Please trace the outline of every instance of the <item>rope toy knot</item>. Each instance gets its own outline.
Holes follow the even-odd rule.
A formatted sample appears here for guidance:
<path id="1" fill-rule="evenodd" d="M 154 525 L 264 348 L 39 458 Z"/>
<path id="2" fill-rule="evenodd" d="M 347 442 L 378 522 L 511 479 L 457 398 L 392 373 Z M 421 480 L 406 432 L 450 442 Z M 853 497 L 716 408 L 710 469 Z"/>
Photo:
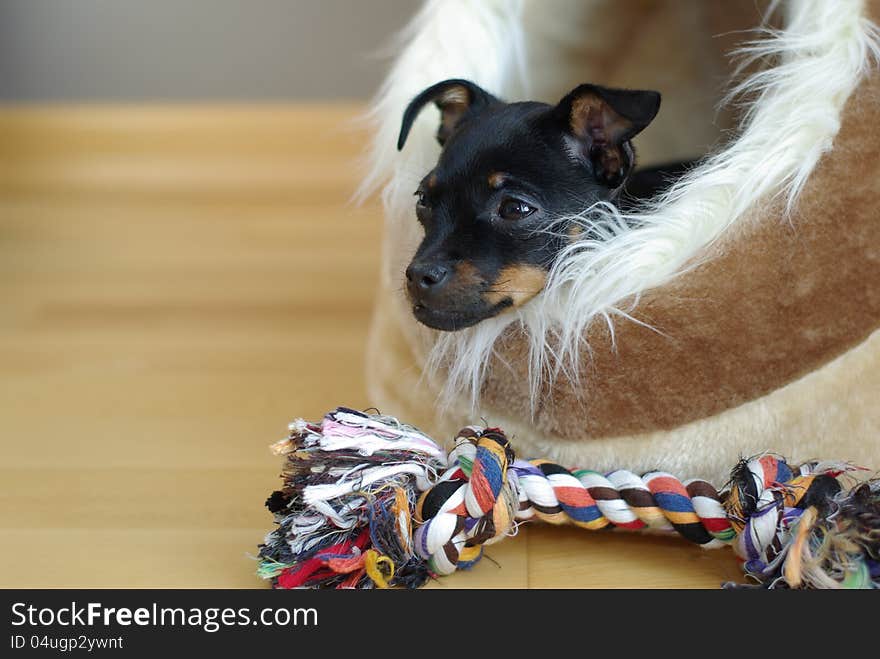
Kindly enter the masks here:
<path id="1" fill-rule="evenodd" d="M 498 429 L 480 429 L 470 425 L 459 432 L 449 456 L 449 465 L 436 484 L 421 495 L 416 506 L 415 519 L 419 526 L 414 538 L 417 554 L 427 561 L 430 570 L 437 575 L 451 574 L 454 570 L 471 568 L 482 556 L 482 547 L 497 541 L 508 534 L 513 525 L 517 493 L 508 478 L 508 467 L 515 457 L 506 436 Z"/>

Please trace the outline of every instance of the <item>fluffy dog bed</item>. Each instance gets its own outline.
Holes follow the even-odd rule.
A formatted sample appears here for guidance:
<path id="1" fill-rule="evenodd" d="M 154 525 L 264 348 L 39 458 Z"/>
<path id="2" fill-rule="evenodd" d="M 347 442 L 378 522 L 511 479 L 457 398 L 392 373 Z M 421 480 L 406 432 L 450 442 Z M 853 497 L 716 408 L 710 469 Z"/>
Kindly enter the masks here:
<path id="1" fill-rule="evenodd" d="M 371 400 L 381 411 L 411 421 L 439 439 L 481 417 L 506 429 L 520 453 L 593 468 L 661 469 L 721 481 L 738 457 L 772 449 L 798 461 L 829 455 L 877 467 L 880 460 L 880 77 L 877 69 L 879 0 L 803 0 L 765 4 L 743 1 L 440 0 L 428 3 L 401 37 L 400 53 L 374 106 L 376 129 L 365 190 L 383 185 L 386 214 L 383 269 L 369 347 L 368 369 Z M 699 167 L 631 219 L 594 209 L 613 230 L 604 241 L 574 244 L 554 268 L 544 292 L 518 310 L 452 334 L 431 331 L 416 323 L 402 294 L 402 274 L 420 239 L 411 194 L 437 159 L 436 115 L 425 111 L 401 154 L 394 149 L 401 115 L 410 99 L 433 82 L 452 77 L 470 79 L 505 100 L 533 99 L 554 102 L 579 82 L 660 90 L 665 97 L 659 118 L 636 141 L 641 165 L 710 153 Z"/>

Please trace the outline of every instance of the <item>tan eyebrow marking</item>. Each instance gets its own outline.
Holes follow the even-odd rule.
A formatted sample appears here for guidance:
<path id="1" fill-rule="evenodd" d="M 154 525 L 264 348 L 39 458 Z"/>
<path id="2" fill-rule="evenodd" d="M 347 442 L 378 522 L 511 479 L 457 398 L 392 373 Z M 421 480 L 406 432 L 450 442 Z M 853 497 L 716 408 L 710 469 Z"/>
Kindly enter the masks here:
<path id="1" fill-rule="evenodd" d="M 437 183 L 437 178 L 436 174 L 432 174 L 426 181 L 426 185 L 428 189 L 432 189 L 436 187 Z"/>
<path id="2" fill-rule="evenodd" d="M 509 176 L 509 174 L 502 172 L 491 172 L 488 177 L 488 185 L 494 189 L 497 189 L 501 187 Z"/>

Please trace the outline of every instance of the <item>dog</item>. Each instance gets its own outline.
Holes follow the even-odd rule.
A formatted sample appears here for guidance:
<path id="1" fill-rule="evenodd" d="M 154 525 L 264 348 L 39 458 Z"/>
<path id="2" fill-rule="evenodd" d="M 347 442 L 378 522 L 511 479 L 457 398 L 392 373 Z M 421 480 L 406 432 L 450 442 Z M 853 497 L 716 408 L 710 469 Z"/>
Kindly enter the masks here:
<path id="1" fill-rule="evenodd" d="M 673 176 L 688 166 L 684 163 L 646 170 L 633 177 L 635 153 L 631 140 L 649 125 L 659 111 L 662 96 L 656 91 L 615 89 L 589 84 L 578 85 L 555 106 L 538 102 L 503 102 L 474 83 L 463 79 L 447 79 L 424 90 L 410 102 L 403 115 L 397 147 L 401 151 L 416 117 L 432 101 L 441 112 L 436 138 L 442 147 L 436 166 L 423 178 L 416 192 L 416 217 L 424 229 L 424 237 L 405 272 L 405 288 L 416 320 L 436 330 L 457 331 L 526 303 L 543 289 L 557 254 L 583 229 L 575 223 L 565 227 L 564 221 L 600 201 L 620 205 L 653 195 Z"/>

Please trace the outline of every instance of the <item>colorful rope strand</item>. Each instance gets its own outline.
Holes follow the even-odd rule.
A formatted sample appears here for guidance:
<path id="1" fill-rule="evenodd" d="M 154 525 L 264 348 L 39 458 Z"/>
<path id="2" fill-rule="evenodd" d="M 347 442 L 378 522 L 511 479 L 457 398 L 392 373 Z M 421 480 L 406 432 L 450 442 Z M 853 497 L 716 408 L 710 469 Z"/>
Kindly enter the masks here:
<path id="1" fill-rule="evenodd" d="M 391 418 L 337 408 L 321 424 L 293 423 L 290 437 L 276 445 L 276 451 L 287 456 L 285 487 L 266 502 L 279 524 L 262 545 L 260 573 L 281 588 L 317 586 L 355 587 L 418 586 L 429 578 L 469 568 L 481 558 L 484 547 L 511 535 L 517 524 L 531 520 L 574 525 L 593 530 L 615 527 L 632 531 L 647 529 L 675 532 L 691 542 L 710 548 L 732 544 L 747 573 L 763 586 L 877 586 L 880 581 L 880 482 L 866 484 L 843 497 L 838 477 L 854 468 L 842 463 L 809 463 L 793 469 L 777 456 L 765 455 L 738 464 L 722 492 L 703 480 L 682 481 L 665 471 L 642 474 L 621 470 L 606 474 L 584 469 L 569 470 L 546 460 L 518 461 L 501 429 L 470 426 L 461 430 L 448 457 L 424 434 Z"/>

